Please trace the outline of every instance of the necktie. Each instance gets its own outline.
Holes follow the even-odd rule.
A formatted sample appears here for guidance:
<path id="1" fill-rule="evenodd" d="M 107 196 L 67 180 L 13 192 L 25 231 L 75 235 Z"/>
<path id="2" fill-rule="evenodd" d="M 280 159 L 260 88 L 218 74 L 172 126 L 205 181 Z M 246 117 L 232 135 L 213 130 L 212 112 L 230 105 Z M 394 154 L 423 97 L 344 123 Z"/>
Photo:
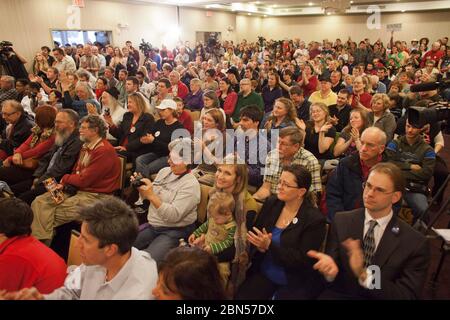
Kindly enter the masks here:
<path id="1" fill-rule="evenodd" d="M 378 224 L 375 220 L 371 220 L 369 228 L 363 240 L 364 262 L 364 266 L 367 267 L 369 266 L 374 255 L 375 251 L 375 246 L 374 229 Z"/>

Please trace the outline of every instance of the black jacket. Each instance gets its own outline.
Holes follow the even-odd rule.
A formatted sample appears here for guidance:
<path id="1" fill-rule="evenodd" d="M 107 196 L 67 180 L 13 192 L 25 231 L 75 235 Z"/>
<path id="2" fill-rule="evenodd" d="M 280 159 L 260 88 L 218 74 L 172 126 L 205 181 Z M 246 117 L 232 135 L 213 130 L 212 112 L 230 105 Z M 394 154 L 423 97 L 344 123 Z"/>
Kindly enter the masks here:
<path id="1" fill-rule="evenodd" d="M 380 289 L 366 289 L 360 286 L 349 265 L 346 249 L 341 245 L 343 241 L 350 238 L 359 240 L 363 242 L 365 211 L 364 207 L 352 211 L 342 212 L 337 214 L 331 227 L 331 232 L 329 238 L 327 252 L 337 263 L 339 272 L 331 288 L 335 293 L 333 298 L 343 297 L 355 299 L 381 299 L 385 300 L 408 299 L 419 299 L 425 281 L 430 260 L 429 246 L 426 238 L 394 215 L 388 224 L 372 259 L 372 264 L 380 267 L 381 280 Z"/>
<path id="2" fill-rule="evenodd" d="M 284 267 L 287 277 L 289 287 L 306 289 L 310 288 L 311 294 L 315 286 L 319 281 L 319 274 L 312 267 L 315 261 L 307 256 L 308 250 L 319 250 L 322 244 L 326 231 L 326 222 L 324 217 L 317 208 L 312 207 L 306 200 L 300 208 L 296 217 L 298 220 L 296 224 L 292 223 L 281 233 L 281 246 L 272 243 L 266 253 L 262 253 L 257 251 L 255 247 L 251 246 L 252 264 L 249 273 L 256 272 L 260 272 L 260 267 L 267 252 L 271 253 L 275 263 L 280 266 Z M 274 196 L 272 196 L 266 200 L 254 225 L 259 229 L 265 228 L 268 233 L 272 231 L 280 215 L 285 203 Z"/>
<path id="3" fill-rule="evenodd" d="M 7 139 L 6 129 L 7 125 L 3 130 L 1 136 L 2 139 L 0 143 L 0 149 L 4 151 L 9 155 L 13 155 L 14 149 L 18 148 L 21 144 L 27 140 L 31 133 L 31 128 L 33 128 L 35 124 L 28 116 L 26 113 L 23 113 L 16 124 L 12 127 L 12 132 L 9 139 Z"/>
<path id="4" fill-rule="evenodd" d="M 154 124 L 154 120 L 153 116 L 147 113 L 143 113 L 138 120 L 135 125 L 135 131 L 131 132 L 130 130 L 133 118 L 133 114 L 130 112 L 126 112 L 123 117 L 123 119 L 119 126 L 115 127 L 110 127 L 109 132 L 115 137 L 119 140 L 119 145 L 122 145 L 125 139 L 128 138 L 128 143 L 126 146 L 127 151 L 139 155 L 145 153 L 144 147 L 145 145 L 140 142 L 140 138 L 150 132 Z"/>
<path id="5" fill-rule="evenodd" d="M 76 129 L 63 144 L 61 148 L 60 152 L 51 168 L 48 167 L 53 156 L 59 149 L 58 145 L 54 145 L 51 150 L 44 155 L 39 161 L 39 165 L 32 176 L 38 178 L 38 182 L 41 183 L 47 178 L 52 177 L 59 181 L 63 175 L 71 172 L 75 164 L 78 159 L 78 155 L 81 149 L 83 142 L 79 138 L 79 134 Z"/>

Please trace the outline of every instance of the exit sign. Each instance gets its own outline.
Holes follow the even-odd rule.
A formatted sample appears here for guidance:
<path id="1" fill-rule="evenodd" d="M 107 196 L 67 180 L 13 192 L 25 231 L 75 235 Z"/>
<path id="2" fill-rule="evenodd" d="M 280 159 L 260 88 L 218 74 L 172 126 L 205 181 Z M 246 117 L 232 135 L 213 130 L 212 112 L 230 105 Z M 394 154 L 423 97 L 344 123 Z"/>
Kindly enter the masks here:
<path id="1" fill-rule="evenodd" d="M 80 7 L 80 8 L 84 8 L 85 6 L 84 0 L 73 0 L 73 6 Z"/>

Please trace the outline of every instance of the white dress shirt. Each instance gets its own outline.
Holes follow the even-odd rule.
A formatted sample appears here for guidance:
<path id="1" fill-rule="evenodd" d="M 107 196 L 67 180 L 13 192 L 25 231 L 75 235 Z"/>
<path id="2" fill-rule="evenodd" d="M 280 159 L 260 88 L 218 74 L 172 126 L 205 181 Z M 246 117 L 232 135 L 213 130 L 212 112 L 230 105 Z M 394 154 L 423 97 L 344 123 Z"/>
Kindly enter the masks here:
<path id="1" fill-rule="evenodd" d="M 111 281 L 106 281 L 106 269 L 100 265 L 87 266 L 83 264 L 73 270 L 67 277 L 63 287 L 57 289 L 50 294 L 44 295 L 45 300 L 153 300 L 152 289 L 156 286 L 158 275 L 156 263 L 147 252 L 132 248 L 130 258 Z"/>

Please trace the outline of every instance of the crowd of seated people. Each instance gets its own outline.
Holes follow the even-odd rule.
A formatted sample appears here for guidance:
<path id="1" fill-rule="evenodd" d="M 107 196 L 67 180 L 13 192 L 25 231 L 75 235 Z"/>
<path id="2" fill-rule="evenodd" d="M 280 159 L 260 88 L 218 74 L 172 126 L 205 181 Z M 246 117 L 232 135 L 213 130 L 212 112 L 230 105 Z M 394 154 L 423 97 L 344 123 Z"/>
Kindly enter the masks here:
<path id="1" fill-rule="evenodd" d="M 450 51 L 447 37 L 430 44 L 428 38 L 410 42 L 394 40 L 393 33 L 389 43 L 342 40 L 305 43 L 299 39 L 258 43 L 219 41 L 221 55 L 210 55 L 201 42 L 191 49 L 188 41 L 171 50 L 153 48 L 144 60 L 129 41 L 121 48 L 99 43 L 51 48 L 44 46 L 36 55 L 28 79 L 0 76 L 1 117 L 0 122 L 0 182 L 17 199 L 17 208 L 30 208 L 34 218 L 24 217 L 22 230 L 9 230 L 13 216 L 0 214 L 0 275 L 11 268 L 8 258 L 18 265 L 17 273 L 43 261 L 35 257 L 26 263 L 15 257 L 14 246 L 34 246 L 53 261 L 58 259 L 40 243 L 50 247 L 58 227 L 75 220 L 81 229 L 80 246 L 84 254 L 76 275 L 93 281 L 93 285 L 74 289 L 65 287 L 59 274 L 51 287 L 31 278 L 22 284 L 0 277 L 0 299 L 213 299 L 217 298 L 258 299 L 372 298 L 384 299 L 419 298 L 429 262 L 427 242 L 396 216 L 402 203 L 411 209 L 413 221 L 427 218 L 428 199 L 444 185 L 449 170 L 440 155 L 445 145 L 440 123 L 412 122 L 407 115 L 412 106 L 429 106 L 431 102 L 449 103 L 450 88 L 431 88 L 430 83 L 450 78 Z M 375 293 L 368 290 L 372 279 L 367 270 L 373 260 L 380 264 L 387 285 Z M 140 209 L 135 212 L 117 198 L 125 194 L 124 187 L 135 191 L 140 199 L 130 204 Z M 204 185 L 211 188 L 203 221 L 198 218 Z M 138 228 L 135 213 L 145 211 L 146 223 Z M 175 249 L 183 238 L 194 248 Z M 114 281 L 124 283 L 123 291 L 115 292 Z M 197 279 L 198 287 L 193 287 L 187 276 Z M 391 249 L 395 258 L 381 256 Z M 48 193 L 48 179 L 52 179 L 53 189 Z M 210 284 L 200 280 L 207 273 Z M 119 156 L 130 165 L 122 167 Z M 101 286 L 105 278 L 110 286 Z"/>

